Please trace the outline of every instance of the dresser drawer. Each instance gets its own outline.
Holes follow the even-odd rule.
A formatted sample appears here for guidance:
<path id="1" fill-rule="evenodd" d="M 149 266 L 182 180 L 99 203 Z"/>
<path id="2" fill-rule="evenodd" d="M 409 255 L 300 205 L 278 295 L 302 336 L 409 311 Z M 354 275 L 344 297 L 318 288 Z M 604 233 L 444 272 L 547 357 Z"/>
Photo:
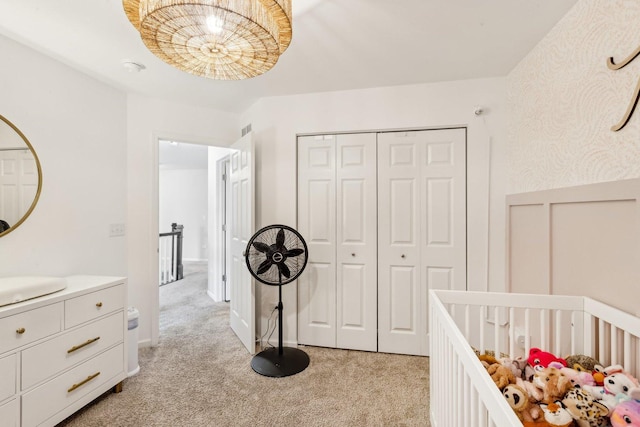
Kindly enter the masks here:
<path id="1" fill-rule="evenodd" d="M 0 358 L 0 402 L 16 394 L 16 368 L 17 370 L 16 361 L 17 357 L 15 353 L 6 357 Z M 0 420 L 2 420 L 1 416 Z"/>
<path id="2" fill-rule="evenodd" d="M 63 302 L 58 303 L 34 309 L 0 319 L 0 354 L 35 341 L 61 331 L 63 308 Z"/>
<path id="3" fill-rule="evenodd" d="M 124 314 L 121 310 L 107 317 L 83 326 L 80 328 L 63 334 L 27 349 L 22 352 L 22 390 L 26 390 L 37 383 L 89 358 L 110 347 L 124 341 Z"/>
<path id="4" fill-rule="evenodd" d="M 0 418 L 3 427 L 19 427 L 19 400 L 20 399 L 16 398 L 0 406 Z"/>
<path id="5" fill-rule="evenodd" d="M 108 382 L 119 374 L 124 374 L 124 346 L 121 344 L 91 359 L 59 376 L 24 394 L 22 398 L 22 423 L 23 427 L 37 426 L 57 413 Z"/>
<path id="6" fill-rule="evenodd" d="M 124 309 L 125 293 L 125 285 L 118 285 L 78 297 L 65 301 L 65 329 L 69 328 L 94 319 L 120 309 Z"/>

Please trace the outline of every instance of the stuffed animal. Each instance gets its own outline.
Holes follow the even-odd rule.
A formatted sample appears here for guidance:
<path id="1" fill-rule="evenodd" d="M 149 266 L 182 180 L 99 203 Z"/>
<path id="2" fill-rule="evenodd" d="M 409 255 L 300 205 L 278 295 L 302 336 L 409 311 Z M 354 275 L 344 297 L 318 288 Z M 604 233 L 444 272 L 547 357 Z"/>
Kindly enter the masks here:
<path id="1" fill-rule="evenodd" d="M 619 427 L 640 426 L 640 402 L 636 400 L 629 400 L 620 403 L 617 405 L 611 414 L 610 421 L 612 427 Z"/>
<path id="2" fill-rule="evenodd" d="M 522 357 L 517 357 L 513 359 L 506 357 L 497 360 L 497 362 L 511 369 L 513 373 L 516 378 L 523 378 L 523 374 L 525 369 L 527 365 L 527 361 Z"/>
<path id="3" fill-rule="evenodd" d="M 574 369 L 578 371 L 582 371 L 592 373 L 594 370 L 595 365 L 601 365 L 598 361 L 592 357 L 580 354 L 575 355 L 571 355 L 565 358 L 568 367 Z"/>
<path id="4" fill-rule="evenodd" d="M 603 386 L 603 382 L 606 375 L 605 373 L 605 369 L 602 365 L 598 364 L 596 364 L 592 373 L 595 383 L 596 381 L 596 386 Z"/>
<path id="5" fill-rule="evenodd" d="M 502 391 L 507 385 L 515 383 L 516 380 L 515 377 L 510 369 L 498 363 L 490 365 L 487 371 L 498 388 Z"/>
<path id="6" fill-rule="evenodd" d="M 602 369 L 603 377 L 603 386 L 584 386 L 583 388 L 590 393 L 592 397 L 604 404 L 611 411 L 617 406 L 620 401 L 628 399 L 633 390 L 637 389 L 640 385 L 637 379 L 627 372 L 619 365 L 613 365 Z"/>
<path id="7" fill-rule="evenodd" d="M 540 408 L 541 408 L 544 414 L 544 419 L 548 425 L 556 427 L 556 426 L 561 427 L 575 426 L 574 421 L 571 415 L 563 406 L 561 400 L 556 401 L 548 404 L 540 404 Z"/>
<path id="8" fill-rule="evenodd" d="M 573 388 L 566 393 L 562 401 L 563 406 L 571 415 L 579 427 L 587 427 L 608 426 L 608 416 L 609 411 L 606 406 L 593 398 L 589 393 L 582 389 L 577 388 Z"/>
<path id="9" fill-rule="evenodd" d="M 543 391 L 531 382 L 529 381 L 525 381 L 520 378 L 516 378 L 516 385 L 526 391 L 528 396 L 531 403 L 537 403 L 543 400 L 544 396 Z"/>
<path id="10" fill-rule="evenodd" d="M 479 355 L 478 356 L 478 357 L 481 362 L 485 367 L 486 368 L 491 365 L 499 362 L 498 361 L 493 355 L 485 354 L 487 353 Z"/>
<path id="11" fill-rule="evenodd" d="M 607 392 L 614 395 L 621 393 L 628 395 L 630 390 L 640 386 L 638 380 L 626 371 L 621 371 L 609 375 L 605 378 L 604 383 L 604 387 Z"/>
<path id="12" fill-rule="evenodd" d="M 596 386 L 596 383 L 591 373 L 590 372 L 582 371 L 567 367 L 560 368 L 560 372 L 570 380 L 573 386 L 577 388 L 581 388 L 586 385 L 591 386 Z"/>
<path id="13" fill-rule="evenodd" d="M 551 403 L 558 399 L 562 399 L 567 391 L 573 388 L 572 384 L 568 378 L 561 374 L 560 370 L 552 367 L 548 367 L 537 371 L 534 375 L 533 384 L 543 391 L 543 397 L 542 401 L 546 403 Z"/>
<path id="14" fill-rule="evenodd" d="M 528 363 L 535 368 L 537 366 L 541 366 L 544 368 L 548 367 L 550 362 L 556 361 L 561 363 L 563 367 L 567 367 L 567 363 L 564 359 L 557 357 L 551 353 L 545 352 L 538 348 L 531 348 L 529 354 Z"/>
<path id="15" fill-rule="evenodd" d="M 529 397 L 524 389 L 514 384 L 509 384 L 504 388 L 502 393 L 505 398 L 520 420 L 521 421 L 534 421 L 540 417 L 540 408 L 535 404 L 530 402 Z"/>

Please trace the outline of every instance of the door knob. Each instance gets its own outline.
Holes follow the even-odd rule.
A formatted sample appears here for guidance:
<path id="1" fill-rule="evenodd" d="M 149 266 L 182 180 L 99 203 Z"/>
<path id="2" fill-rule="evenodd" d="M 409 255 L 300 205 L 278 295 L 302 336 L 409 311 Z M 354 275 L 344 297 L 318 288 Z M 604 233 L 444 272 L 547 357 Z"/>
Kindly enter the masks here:
<path id="1" fill-rule="evenodd" d="M 401 258 L 405 258 L 405 254 L 403 254 L 402 253 Z"/>
<path id="2" fill-rule="evenodd" d="M 353 258 L 354 257 L 357 255 L 354 253 L 351 254 Z"/>

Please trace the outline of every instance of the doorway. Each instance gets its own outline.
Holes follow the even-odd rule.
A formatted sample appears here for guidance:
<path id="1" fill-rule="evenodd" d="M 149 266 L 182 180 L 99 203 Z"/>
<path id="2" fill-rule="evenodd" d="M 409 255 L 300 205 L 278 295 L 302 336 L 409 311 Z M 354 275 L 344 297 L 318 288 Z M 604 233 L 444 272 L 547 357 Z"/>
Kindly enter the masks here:
<path id="1" fill-rule="evenodd" d="M 191 274 L 202 282 L 208 296 L 215 301 L 229 301 L 229 293 L 225 289 L 228 252 L 228 244 L 225 231 L 228 216 L 227 211 L 229 193 L 226 180 L 230 149 L 174 140 L 158 138 L 158 235 L 168 234 L 177 229 L 182 230 L 180 251 L 175 249 L 159 251 L 161 256 L 178 252 L 182 253 L 182 265 L 173 267 L 176 271 L 183 269 L 185 278 Z M 168 262 L 159 260 L 159 275 L 160 285 L 167 283 L 161 278 L 167 275 L 162 269 Z M 161 300 L 163 293 L 172 296 L 172 292 L 159 292 L 159 305 L 165 303 Z M 182 277 L 178 276 L 173 279 L 179 282 Z"/>

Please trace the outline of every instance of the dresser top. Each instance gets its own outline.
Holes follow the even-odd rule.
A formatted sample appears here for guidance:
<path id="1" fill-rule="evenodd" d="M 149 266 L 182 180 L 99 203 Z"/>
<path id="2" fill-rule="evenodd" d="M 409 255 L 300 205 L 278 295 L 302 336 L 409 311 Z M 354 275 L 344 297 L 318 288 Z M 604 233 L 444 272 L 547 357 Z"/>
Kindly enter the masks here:
<path id="1" fill-rule="evenodd" d="M 66 288 L 49 294 L 0 307 L 0 318 L 15 314 L 24 311 L 50 304 L 63 300 L 120 284 L 126 283 L 126 277 L 106 276 L 77 275 L 65 277 Z"/>

